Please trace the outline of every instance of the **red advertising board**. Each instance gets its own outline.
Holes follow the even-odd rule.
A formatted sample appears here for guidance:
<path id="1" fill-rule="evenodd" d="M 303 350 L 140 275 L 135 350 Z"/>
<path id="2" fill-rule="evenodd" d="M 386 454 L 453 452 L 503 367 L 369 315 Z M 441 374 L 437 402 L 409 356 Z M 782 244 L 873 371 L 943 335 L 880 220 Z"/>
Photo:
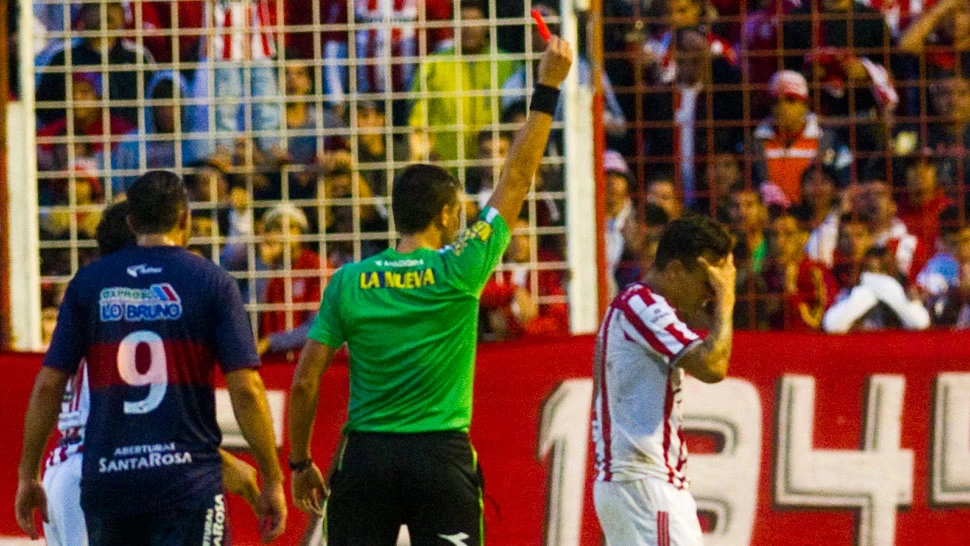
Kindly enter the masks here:
<path id="1" fill-rule="evenodd" d="M 940 333 L 887 333 L 829 337 L 807 334 L 736 334 L 729 380 L 717 385 L 688 384 L 685 411 L 692 433 L 688 472 L 707 529 L 706 546 L 776 545 L 967 546 L 970 542 L 970 334 Z M 488 543 L 500 545 L 601 545 L 591 497 L 592 456 L 589 443 L 592 337 L 578 337 L 555 340 L 480 346 L 472 433 L 486 476 L 486 522 Z M 0 536 L 19 536 L 12 509 L 23 414 L 39 355 L 1 355 L 5 381 L 0 389 L 0 430 L 7 441 L 0 453 L 0 494 L 8 508 L 0 510 Z M 347 368 L 338 363 L 325 376 L 314 440 L 314 458 L 325 463 L 333 452 L 346 411 Z M 235 544 L 257 544 L 255 520 L 238 498 L 231 503 Z M 266 365 L 262 372 L 268 388 L 284 392 L 290 384 L 292 365 Z M 298 544 L 308 520 L 293 508 L 282 544 Z"/>

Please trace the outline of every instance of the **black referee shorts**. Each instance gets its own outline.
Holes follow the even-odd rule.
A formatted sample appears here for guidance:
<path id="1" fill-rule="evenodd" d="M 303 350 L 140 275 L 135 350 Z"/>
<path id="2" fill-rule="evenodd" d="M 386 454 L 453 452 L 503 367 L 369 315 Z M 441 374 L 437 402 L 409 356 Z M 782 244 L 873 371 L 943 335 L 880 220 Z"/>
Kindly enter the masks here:
<path id="1" fill-rule="evenodd" d="M 475 452 L 466 433 L 444 432 L 408 434 L 366 433 L 351 432 L 334 463 L 324 526 L 329 546 L 394 546 L 401 525 L 407 525 L 413 546 L 454 544 L 461 546 L 480 545 L 484 543 L 483 497 L 483 481 Z"/>
<path id="2" fill-rule="evenodd" d="M 163 513 L 142 514 L 127 516 L 117 516 L 105 515 L 90 511 L 85 511 L 85 520 L 88 533 L 90 546 L 230 546 L 231 542 L 227 512 L 228 502 L 224 494 L 219 494 L 211 499 L 208 507 L 200 510 L 179 510 Z"/>

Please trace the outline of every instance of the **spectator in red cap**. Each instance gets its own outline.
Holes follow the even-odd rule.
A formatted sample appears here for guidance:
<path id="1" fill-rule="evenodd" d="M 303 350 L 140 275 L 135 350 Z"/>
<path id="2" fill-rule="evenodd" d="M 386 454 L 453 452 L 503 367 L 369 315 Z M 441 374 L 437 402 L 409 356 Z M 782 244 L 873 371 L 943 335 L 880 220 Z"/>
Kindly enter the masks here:
<path id="1" fill-rule="evenodd" d="M 836 132 L 822 129 L 816 115 L 810 111 L 807 80 L 799 73 L 788 69 L 774 73 L 769 84 L 769 91 L 773 101 L 771 109 L 772 114 L 757 127 L 751 146 L 751 151 L 754 158 L 754 172 L 756 180 L 762 183 L 771 182 L 782 190 L 790 203 L 798 205 L 801 201 L 801 178 L 806 168 L 813 162 L 831 167 L 845 177 L 853 160 L 851 152 L 837 141 Z"/>

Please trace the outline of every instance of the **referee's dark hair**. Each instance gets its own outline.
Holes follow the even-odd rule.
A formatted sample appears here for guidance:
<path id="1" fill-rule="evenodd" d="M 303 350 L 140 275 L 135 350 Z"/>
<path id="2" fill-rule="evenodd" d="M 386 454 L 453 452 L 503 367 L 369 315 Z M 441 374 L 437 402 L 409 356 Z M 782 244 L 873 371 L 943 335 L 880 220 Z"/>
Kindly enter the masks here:
<path id="1" fill-rule="evenodd" d="M 96 228 L 96 238 L 100 255 L 105 256 L 136 243 L 136 237 L 127 224 L 127 219 L 130 209 L 128 201 L 121 201 L 110 205 L 104 210 Z"/>
<path id="2" fill-rule="evenodd" d="M 187 212 L 189 205 L 187 190 L 181 178 L 171 171 L 155 170 L 146 173 L 137 179 L 127 191 L 127 197 L 132 228 L 136 234 L 152 234 L 167 233 L 176 228 L 183 214 Z"/>
<path id="3" fill-rule="evenodd" d="M 697 260 L 705 251 L 712 253 L 717 261 L 729 254 L 733 247 L 733 238 L 724 226 L 709 217 L 694 213 L 689 213 L 669 223 L 664 230 L 660 239 L 654 264 L 657 269 L 662 270 L 672 261 L 679 261 L 688 269 L 692 269 L 697 264 Z"/>
<path id="4" fill-rule="evenodd" d="M 446 205 L 455 205 L 458 199 L 459 183 L 447 170 L 437 166 L 426 164 L 415 164 L 407 167 L 399 173 L 394 181 L 392 191 L 392 209 L 396 226 L 399 232 L 407 235 L 419 233 L 428 228 Z"/>

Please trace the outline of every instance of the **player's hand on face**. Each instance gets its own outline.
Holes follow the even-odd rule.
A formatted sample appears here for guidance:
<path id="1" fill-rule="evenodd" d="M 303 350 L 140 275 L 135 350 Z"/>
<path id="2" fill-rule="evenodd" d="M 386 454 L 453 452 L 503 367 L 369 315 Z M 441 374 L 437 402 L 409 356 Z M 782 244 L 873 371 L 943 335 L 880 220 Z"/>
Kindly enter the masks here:
<path id="1" fill-rule="evenodd" d="M 698 256 L 698 262 L 706 269 L 709 281 L 714 291 L 717 298 L 722 301 L 728 298 L 733 298 L 735 289 L 736 275 L 736 270 L 733 258 L 733 254 L 729 253 L 726 258 L 714 265 L 709 262 L 702 256 Z"/>
<path id="2" fill-rule="evenodd" d="M 291 484 L 292 495 L 294 505 L 306 513 L 322 516 L 323 512 L 322 504 L 329 494 L 325 481 L 318 467 L 313 463 L 308 469 L 292 473 Z"/>
<path id="3" fill-rule="evenodd" d="M 38 479 L 27 481 L 19 480 L 16 495 L 15 507 L 17 522 L 21 529 L 33 540 L 39 539 L 41 534 L 34 524 L 34 511 L 39 508 L 43 522 L 48 522 L 47 499 L 42 485 Z"/>
<path id="4" fill-rule="evenodd" d="M 569 43 L 557 36 L 552 36 L 547 45 L 546 49 L 541 58 L 538 75 L 538 83 L 552 87 L 558 87 L 565 78 L 568 73 L 573 60 L 573 53 Z"/>
<path id="5" fill-rule="evenodd" d="M 255 511 L 260 524 L 259 530 L 262 542 L 267 543 L 271 542 L 283 534 L 287 515 L 287 509 L 282 482 L 278 481 L 264 483 L 256 502 Z"/>

